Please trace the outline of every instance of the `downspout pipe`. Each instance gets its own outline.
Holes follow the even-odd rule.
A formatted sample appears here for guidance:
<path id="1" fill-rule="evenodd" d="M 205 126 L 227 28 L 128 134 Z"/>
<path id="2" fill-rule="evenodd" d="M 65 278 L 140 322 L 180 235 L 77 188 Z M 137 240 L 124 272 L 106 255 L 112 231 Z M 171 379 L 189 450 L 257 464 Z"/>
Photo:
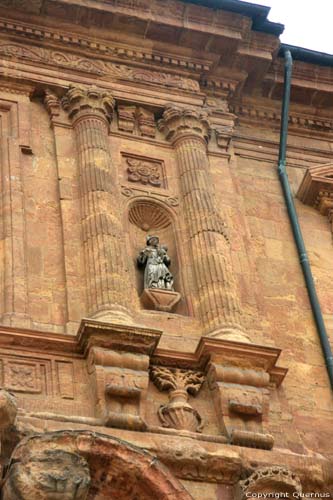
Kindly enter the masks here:
<path id="1" fill-rule="evenodd" d="M 302 269 L 304 276 L 309 298 L 319 337 L 332 390 L 333 388 L 333 356 L 322 314 L 309 261 L 296 211 L 286 170 L 286 157 L 288 128 L 289 108 L 291 86 L 292 64 L 292 58 L 290 50 L 286 49 L 284 53 L 285 62 L 283 99 L 281 117 L 280 140 L 278 166 L 278 173 L 282 188 L 289 217 Z"/>

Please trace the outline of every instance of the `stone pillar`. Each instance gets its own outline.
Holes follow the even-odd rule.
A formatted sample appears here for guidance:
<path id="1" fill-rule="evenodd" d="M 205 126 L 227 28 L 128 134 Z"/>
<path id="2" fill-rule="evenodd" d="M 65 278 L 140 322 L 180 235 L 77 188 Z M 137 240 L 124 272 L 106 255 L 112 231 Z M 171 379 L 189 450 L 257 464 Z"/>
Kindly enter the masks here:
<path id="1" fill-rule="evenodd" d="M 129 284 L 128 273 L 129 264 L 125 248 L 123 233 L 119 208 L 118 192 L 115 173 L 113 169 L 108 137 L 109 127 L 114 105 L 114 101 L 111 95 L 95 87 L 86 88 L 73 86 L 68 90 L 67 94 L 63 99 L 63 105 L 69 115 L 76 135 L 78 155 L 82 234 L 83 240 L 86 271 L 86 282 L 88 313 L 91 317 L 124 321 L 130 321 L 129 313 L 127 309 Z"/>
<path id="2" fill-rule="evenodd" d="M 209 125 L 206 116 L 195 111 L 173 107 L 167 107 L 159 124 L 160 131 L 165 132 L 167 139 L 171 141 L 176 151 L 177 156 L 182 198 L 182 206 L 187 228 L 197 295 L 197 299 L 194 305 L 196 315 L 201 318 L 206 333 L 215 336 L 221 336 L 235 340 L 248 340 L 241 328 L 241 313 L 231 263 L 230 247 L 226 230 L 226 224 L 222 219 L 216 207 L 214 199 L 214 190 L 210 174 L 207 150 L 207 144 L 209 133 Z"/>

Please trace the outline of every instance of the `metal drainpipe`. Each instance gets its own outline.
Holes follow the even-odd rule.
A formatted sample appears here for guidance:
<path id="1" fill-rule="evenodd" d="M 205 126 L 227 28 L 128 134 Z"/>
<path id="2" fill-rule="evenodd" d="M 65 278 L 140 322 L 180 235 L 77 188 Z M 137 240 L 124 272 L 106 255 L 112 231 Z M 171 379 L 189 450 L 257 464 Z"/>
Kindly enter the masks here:
<path id="1" fill-rule="evenodd" d="M 294 203 L 286 170 L 286 154 L 290 95 L 292 67 L 292 58 L 290 50 L 284 50 L 285 59 L 284 88 L 281 116 L 280 142 L 278 168 L 278 173 L 282 187 L 292 229 L 300 260 L 316 325 L 332 389 L 333 389 L 333 357 L 318 298 L 308 257 Z"/>

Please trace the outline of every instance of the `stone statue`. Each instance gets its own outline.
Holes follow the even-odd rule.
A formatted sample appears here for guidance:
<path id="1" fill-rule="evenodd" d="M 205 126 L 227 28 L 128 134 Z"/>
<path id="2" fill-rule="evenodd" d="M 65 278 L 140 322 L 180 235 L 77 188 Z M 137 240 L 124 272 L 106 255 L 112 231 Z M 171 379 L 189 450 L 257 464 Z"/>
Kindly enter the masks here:
<path id="1" fill-rule="evenodd" d="M 166 245 L 159 245 L 159 238 L 156 236 L 148 236 L 146 242 L 147 246 L 142 250 L 140 252 L 137 258 L 138 267 L 145 267 L 144 280 L 144 289 L 160 289 L 173 290 L 173 277 L 169 269 L 171 261 L 167 253 L 168 249 Z"/>

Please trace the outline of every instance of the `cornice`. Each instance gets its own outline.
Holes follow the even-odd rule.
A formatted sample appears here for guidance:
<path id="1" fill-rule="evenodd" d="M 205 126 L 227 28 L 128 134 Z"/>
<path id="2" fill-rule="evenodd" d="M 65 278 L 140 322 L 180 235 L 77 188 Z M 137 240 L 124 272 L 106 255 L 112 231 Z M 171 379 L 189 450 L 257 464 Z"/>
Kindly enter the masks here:
<path id="1" fill-rule="evenodd" d="M 125 65 L 120 65 L 110 61 L 106 61 L 92 57 L 87 57 L 80 54 L 76 54 L 38 46 L 31 46 L 23 45 L 9 41 L 0 41 L 0 55 L 11 60 L 14 58 L 25 62 L 28 61 L 33 63 L 44 64 L 48 66 L 59 67 L 65 68 L 84 73 L 96 75 L 102 77 L 110 77 L 116 80 L 125 80 L 143 82 L 146 84 L 155 84 L 178 89 L 189 92 L 200 92 L 200 88 L 199 84 L 196 80 L 173 74 L 164 72 L 132 67 Z"/>
<path id="2" fill-rule="evenodd" d="M 90 38 L 86 36 L 69 32 L 54 30 L 42 27 L 35 24 L 26 24 L 19 21 L 0 18 L 0 29 L 2 33 L 6 33 L 12 36 L 38 42 L 43 41 L 49 44 L 56 44 L 65 48 L 83 49 L 86 55 L 87 51 L 93 54 L 98 54 L 101 58 L 105 57 L 116 62 L 123 61 L 131 61 L 132 64 L 140 66 L 147 64 L 159 67 L 169 67 L 171 72 L 173 69 L 179 73 L 192 74 L 210 71 L 214 60 L 205 59 L 201 59 L 194 57 L 187 57 L 174 53 L 165 53 L 156 49 L 145 50 L 137 46 L 135 47 L 114 42 L 112 44 L 108 41 L 102 39 L 98 41 L 94 38 Z"/>
<path id="3" fill-rule="evenodd" d="M 279 127 L 281 110 L 277 107 L 257 105 L 250 103 L 233 102 L 230 106 L 230 111 L 234 113 L 241 122 L 253 123 L 258 122 L 271 123 Z M 291 110 L 289 116 L 289 122 L 291 130 L 294 128 L 309 129 L 312 131 L 316 131 L 328 133 L 333 133 L 333 116 L 322 116 L 309 113 L 295 111 Z"/>

